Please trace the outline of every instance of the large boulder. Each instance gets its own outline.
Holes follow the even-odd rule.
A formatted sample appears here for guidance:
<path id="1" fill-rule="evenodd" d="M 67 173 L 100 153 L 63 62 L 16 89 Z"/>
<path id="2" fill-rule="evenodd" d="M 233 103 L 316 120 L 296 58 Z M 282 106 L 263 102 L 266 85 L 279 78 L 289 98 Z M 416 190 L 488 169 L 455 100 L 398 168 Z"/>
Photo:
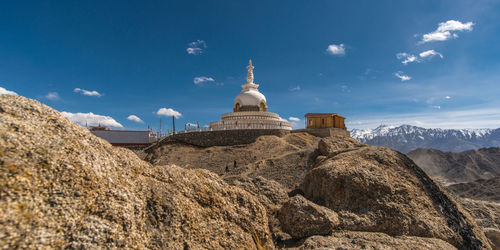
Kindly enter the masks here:
<path id="1" fill-rule="evenodd" d="M 108 143 L 94 136 L 87 130 L 69 121 L 56 111 L 36 101 L 17 96 L 0 95 L 0 212 L 0 236 L 3 248 L 160 248 L 170 249 L 193 248 L 272 248 L 273 244 L 269 233 L 265 208 L 252 195 L 241 189 L 227 184 L 216 175 L 206 170 L 188 170 L 174 166 L 153 166 L 141 160 L 132 151 L 113 147 Z"/>
<path id="2" fill-rule="evenodd" d="M 338 218 L 336 213 L 324 207 L 317 205 L 301 196 L 302 195 L 296 195 L 288 200 L 280 209 L 278 215 L 283 230 L 295 238 L 302 238 L 314 235 L 325 235 L 330 234 L 339 223 Z"/>
<path id="3" fill-rule="evenodd" d="M 362 231 L 383 232 L 393 236 L 401 235 L 437 238 L 444 240 L 459 248 L 477 249 L 489 247 L 483 232 L 479 229 L 468 213 L 452 198 L 408 158 L 401 153 L 382 147 L 373 147 L 369 146 L 334 154 L 308 173 L 300 185 L 305 197 L 338 213 L 340 222 L 339 228 L 347 230 Z"/>

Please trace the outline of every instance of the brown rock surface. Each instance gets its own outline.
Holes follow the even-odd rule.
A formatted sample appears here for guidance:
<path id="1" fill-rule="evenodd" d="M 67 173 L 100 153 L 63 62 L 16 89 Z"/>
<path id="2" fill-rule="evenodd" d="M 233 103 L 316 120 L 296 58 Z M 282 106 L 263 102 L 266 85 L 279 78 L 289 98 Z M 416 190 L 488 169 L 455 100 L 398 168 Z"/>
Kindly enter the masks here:
<path id="1" fill-rule="evenodd" d="M 36 101 L 17 96 L 0 95 L 0 246 L 8 248 L 162 248 L 168 249 L 191 248 L 242 248 L 253 249 L 261 247 L 272 248 L 272 242 L 268 228 L 265 209 L 250 193 L 227 184 L 216 175 L 205 170 L 188 170 L 174 166 L 153 166 L 141 160 L 129 150 L 117 148 L 94 136 L 87 130 L 69 121 L 56 111 Z"/>
<path id="2" fill-rule="evenodd" d="M 328 236 L 313 236 L 308 238 L 298 246 L 293 247 L 293 246 L 288 249 L 388 249 L 409 250 L 448 249 L 456 249 L 454 246 L 442 240 L 438 239 L 427 238 L 407 236 L 392 237 L 384 233 L 362 232 L 344 231 L 342 232 L 336 232 Z"/>
<path id="3" fill-rule="evenodd" d="M 500 249 L 500 231 L 499 229 L 487 228 L 489 229 L 484 229 L 485 234 L 488 238 L 493 249 L 495 250 Z"/>
<path id="4" fill-rule="evenodd" d="M 495 202 L 483 201 L 464 198 L 459 200 L 463 207 L 468 210 L 471 215 L 473 216 L 478 226 L 482 228 L 495 228 L 500 230 L 500 203 Z"/>
<path id="5" fill-rule="evenodd" d="M 465 198 L 458 198 L 461 205 L 472 215 L 476 222 L 478 226 L 482 228 L 494 249 L 500 249 L 500 245 L 497 244 L 500 236 L 500 203 L 487 201 L 476 200 Z"/>
<path id="6" fill-rule="evenodd" d="M 323 161 L 319 166 L 308 173 L 301 184 L 300 189 L 304 191 L 305 197 L 338 213 L 340 222 L 339 228 L 347 230 L 383 232 L 393 236 L 401 235 L 427 237 L 443 239 L 457 247 L 472 249 L 489 248 L 487 241 L 483 233 L 477 226 L 469 214 L 407 157 L 401 153 L 382 147 L 363 147 L 358 149 L 336 154 Z"/>
<path id="7" fill-rule="evenodd" d="M 295 238 L 302 238 L 314 235 L 325 235 L 330 234 L 339 223 L 338 218 L 336 213 L 324 207 L 317 205 L 301 196 L 302 195 L 296 195 L 283 204 L 283 205 L 277 214 L 283 230 Z"/>
<path id="8" fill-rule="evenodd" d="M 331 137 L 327 138 L 324 138 L 319 141 L 318 146 L 319 153 L 324 156 L 334 156 L 330 154 L 335 154 L 342 153 L 348 151 L 353 150 L 357 148 L 366 147 L 367 145 L 361 143 L 351 138 L 347 137 Z"/>

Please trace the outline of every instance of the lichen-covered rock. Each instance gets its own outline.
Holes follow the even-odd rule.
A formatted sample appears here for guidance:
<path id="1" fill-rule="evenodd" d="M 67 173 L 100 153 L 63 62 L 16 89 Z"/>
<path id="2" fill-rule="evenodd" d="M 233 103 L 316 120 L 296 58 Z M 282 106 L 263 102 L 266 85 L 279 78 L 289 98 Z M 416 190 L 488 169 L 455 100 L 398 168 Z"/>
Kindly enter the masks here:
<path id="1" fill-rule="evenodd" d="M 113 147 L 108 143 L 94 136 L 87 130 L 69 121 L 56 111 L 36 101 L 17 96 L 0 95 L 0 246 L 7 248 L 159 248 L 167 249 L 198 248 L 272 248 L 273 244 L 269 233 L 265 208 L 252 195 L 241 189 L 227 184 L 216 175 L 206 170 L 188 170 L 174 166 L 153 166 L 141 160 L 129 150 Z"/>
<path id="2" fill-rule="evenodd" d="M 288 200 L 280 209 L 278 215 L 283 230 L 295 238 L 302 238 L 314 235 L 325 235 L 330 234 L 339 223 L 336 213 L 324 207 L 317 205 L 301 196 L 302 195 L 296 195 Z"/>
<path id="3" fill-rule="evenodd" d="M 365 232 L 358 232 L 344 231 L 342 232 L 336 232 L 328 236 L 312 236 L 308 238 L 301 244 L 297 247 L 292 247 L 289 249 L 387 249 L 410 250 L 447 249 L 456 249 L 455 247 L 444 241 L 439 239 L 405 236 L 393 237 L 383 233 Z"/>
<path id="4" fill-rule="evenodd" d="M 281 230 L 280 222 L 277 217 L 277 213 L 282 204 L 288 200 L 288 194 L 286 189 L 279 183 L 273 180 L 269 180 L 261 176 L 253 178 L 247 177 L 236 177 L 232 176 L 232 177 L 225 178 L 225 181 L 246 191 L 255 196 L 266 209 L 268 217 L 269 228 L 271 232 L 274 241 L 278 242 L 292 237 Z"/>
<path id="5" fill-rule="evenodd" d="M 408 158 L 402 154 L 386 148 L 369 146 L 331 155 L 318 166 L 311 170 L 306 176 L 300 186 L 306 198 L 331 209 L 338 213 L 340 222 L 339 228 L 347 230 L 361 231 L 382 232 L 395 236 L 401 235 L 437 238 L 444 240 L 459 248 L 475 249 L 490 248 L 483 232 L 479 229 L 471 217 L 465 210 Z"/>
<path id="6" fill-rule="evenodd" d="M 254 178 L 246 177 L 235 177 L 225 178 L 225 181 L 244 190 L 248 192 L 257 198 L 262 205 L 269 211 L 277 207 L 279 207 L 288 200 L 288 193 L 285 187 L 279 183 L 273 180 L 269 180 L 263 177 L 259 176 Z"/>

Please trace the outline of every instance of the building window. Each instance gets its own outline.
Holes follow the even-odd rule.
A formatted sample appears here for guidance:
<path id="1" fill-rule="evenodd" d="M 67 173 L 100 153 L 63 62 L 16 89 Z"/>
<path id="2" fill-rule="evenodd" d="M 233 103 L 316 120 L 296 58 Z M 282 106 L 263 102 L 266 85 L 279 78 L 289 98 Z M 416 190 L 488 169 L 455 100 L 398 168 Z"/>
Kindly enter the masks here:
<path id="1" fill-rule="evenodd" d="M 309 120 L 309 125 L 312 125 L 312 120 Z"/>
<path id="2" fill-rule="evenodd" d="M 325 120 L 323 118 L 321 121 L 322 125 L 326 124 L 325 123 Z"/>

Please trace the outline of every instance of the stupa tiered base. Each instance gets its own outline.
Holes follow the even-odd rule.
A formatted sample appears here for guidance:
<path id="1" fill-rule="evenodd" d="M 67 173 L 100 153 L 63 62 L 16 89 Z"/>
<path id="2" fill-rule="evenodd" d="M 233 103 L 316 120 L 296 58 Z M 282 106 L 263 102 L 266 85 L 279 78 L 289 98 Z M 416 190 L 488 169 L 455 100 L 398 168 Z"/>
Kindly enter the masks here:
<path id="1" fill-rule="evenodd" d="M 222 120 L 210 123 L 211 130 L 225 130 L 248 129 L 278 129 L 291 130 L 292 128 L 291 123 L 284 120 L 280 118 L 278 114 L 267 112 L 243 111 L 239 112 L 226 113 L 222 115 Z"/>

